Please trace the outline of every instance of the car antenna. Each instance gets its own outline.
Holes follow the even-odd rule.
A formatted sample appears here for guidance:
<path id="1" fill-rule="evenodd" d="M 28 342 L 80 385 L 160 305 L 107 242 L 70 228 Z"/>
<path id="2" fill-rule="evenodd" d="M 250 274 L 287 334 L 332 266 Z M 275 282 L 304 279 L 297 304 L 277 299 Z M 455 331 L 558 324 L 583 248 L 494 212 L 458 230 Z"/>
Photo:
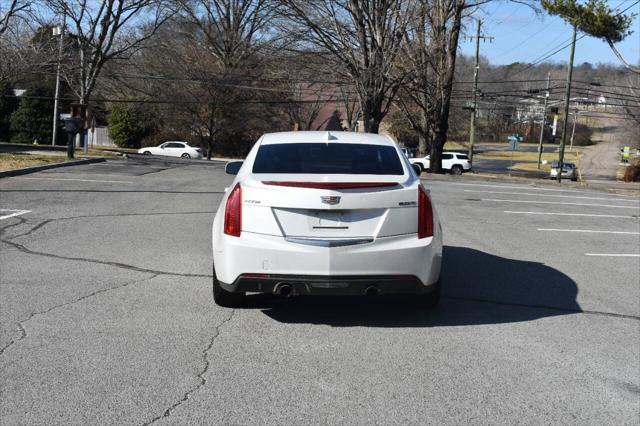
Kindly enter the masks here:
<path id="1" fill-rule="evenodd" d="M 323 139 L 326 143 L 328 146 L 328 142 L 333 140 L 337 140 L 337 137 L 333 136 L 328 130 L 325 134 Z"/>

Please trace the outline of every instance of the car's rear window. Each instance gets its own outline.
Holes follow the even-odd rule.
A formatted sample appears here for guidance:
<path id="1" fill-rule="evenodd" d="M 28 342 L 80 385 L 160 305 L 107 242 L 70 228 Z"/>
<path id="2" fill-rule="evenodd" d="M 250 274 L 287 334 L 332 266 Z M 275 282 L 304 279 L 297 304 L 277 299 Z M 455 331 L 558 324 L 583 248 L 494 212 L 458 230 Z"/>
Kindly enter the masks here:
<path id="1" fill-rule="evenodd" d="M 385 175 L 403 175 L 404 171 L 396 149 L 392 146 L 363 144 L 351 144 L 335 142 L 331 143 L 304 143 L 270 144 L 260 146 L 253 167 L 253 173 L 301 174 L 362 174 Z"/>

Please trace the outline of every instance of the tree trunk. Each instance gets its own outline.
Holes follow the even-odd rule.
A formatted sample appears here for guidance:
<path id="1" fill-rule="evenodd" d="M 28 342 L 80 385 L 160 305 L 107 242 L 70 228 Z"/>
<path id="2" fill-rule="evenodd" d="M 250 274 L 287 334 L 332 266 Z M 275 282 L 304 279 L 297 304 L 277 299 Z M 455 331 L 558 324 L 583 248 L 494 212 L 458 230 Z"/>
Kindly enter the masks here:
<path id="1" fill-rule="evenodd" d="M 442 167 L 442 157 L 443 147 L 446 141 L 447 129 L 443 129 L 445 130 L 439 129 L 434 132 L 434 138 L 433 142 L 431 146 L 430 163 L 431 172 L 434 173 L 441 174 L 445 173 Z"/>
<path id="2" fill-rule="evenodd" d="M 213 140 L 213 136 L 210 134 L 207 139 L 207 160 L 211 160 L 212 156 Z"/>
<path id="3" fill-rule="evenodd" d="M 370 133 L 375 133 L 375 134 L 379 133 L 379 129 L 380 123 L 377 119 L 370 118 L 368 123 L 365 123 L 365 132 Z"/>

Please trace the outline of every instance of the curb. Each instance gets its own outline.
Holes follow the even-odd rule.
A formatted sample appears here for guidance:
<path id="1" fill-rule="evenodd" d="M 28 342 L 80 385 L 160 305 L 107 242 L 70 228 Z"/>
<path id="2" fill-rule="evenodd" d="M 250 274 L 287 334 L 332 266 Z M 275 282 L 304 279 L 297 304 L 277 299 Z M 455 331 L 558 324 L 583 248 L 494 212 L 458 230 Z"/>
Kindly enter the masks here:
<path id="1" fill-rule="evenodd" d="M 105 162 L 107 158 L 88 158 L 90 159 L 85 159 L 67 162 L 50 164 L 39 166 L 30 167 L 19 169 L 7 171 L 0 172 L 0 178 L 7 177 L 22 175 L 26 174 L 33 173 L 45 170 L 79 165 L 96 163 Z"/>

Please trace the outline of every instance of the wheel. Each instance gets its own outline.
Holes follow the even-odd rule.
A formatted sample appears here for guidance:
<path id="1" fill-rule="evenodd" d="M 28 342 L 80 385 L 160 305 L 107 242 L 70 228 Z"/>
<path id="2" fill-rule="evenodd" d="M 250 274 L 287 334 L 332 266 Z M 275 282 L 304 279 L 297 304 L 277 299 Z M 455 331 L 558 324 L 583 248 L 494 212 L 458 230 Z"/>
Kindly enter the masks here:
<path id="1" fill-rule="evenodd" d="M 213 299 L 216 304 L 223 307 L 232 308 L 237 308 L 243 305 L 245 300 L 245 293 L 234 293 L 224 290 L 217 279 L 215 270 L 215 266 L 213 266 Z"/>
<path id="2" fill-rule="evenodd" d="M 149 151 L 145 151 L 144 150 L 143 155 L 151 155 L 151 152 Z"/>
<path id="3" fill-rule="evenodd" d="M 454 165 L 451 169 L 451 174 L 454 175 L 462 175 L 463 171 L 463 170 L 462 166 L 458 165 Z"/>
<path id="4" fill-rule="evenodd" d="M 412 166 L 415 172 L 419 177 L 423 169 L 421 165 L 417 164 L 413 164 Z"/>
<path id="5" fill-rule="evenodd" d="M 441 290 L 441 284 L 439 280 L 435 288 L 430 292 L 426 294 L 417 295 L 414 300 L 415 300 L 416 304 L 419 308 L 424 308 L 431 309 L 436 307 L 439 302 L 440 298 Z"/>
<path id="6" fill-rule="evenodd" d="M 181 156 L 181 158 L 185 159 L 189 159 L 191 158 L 190 154 L 186 153 L 183 153 Z"/>

